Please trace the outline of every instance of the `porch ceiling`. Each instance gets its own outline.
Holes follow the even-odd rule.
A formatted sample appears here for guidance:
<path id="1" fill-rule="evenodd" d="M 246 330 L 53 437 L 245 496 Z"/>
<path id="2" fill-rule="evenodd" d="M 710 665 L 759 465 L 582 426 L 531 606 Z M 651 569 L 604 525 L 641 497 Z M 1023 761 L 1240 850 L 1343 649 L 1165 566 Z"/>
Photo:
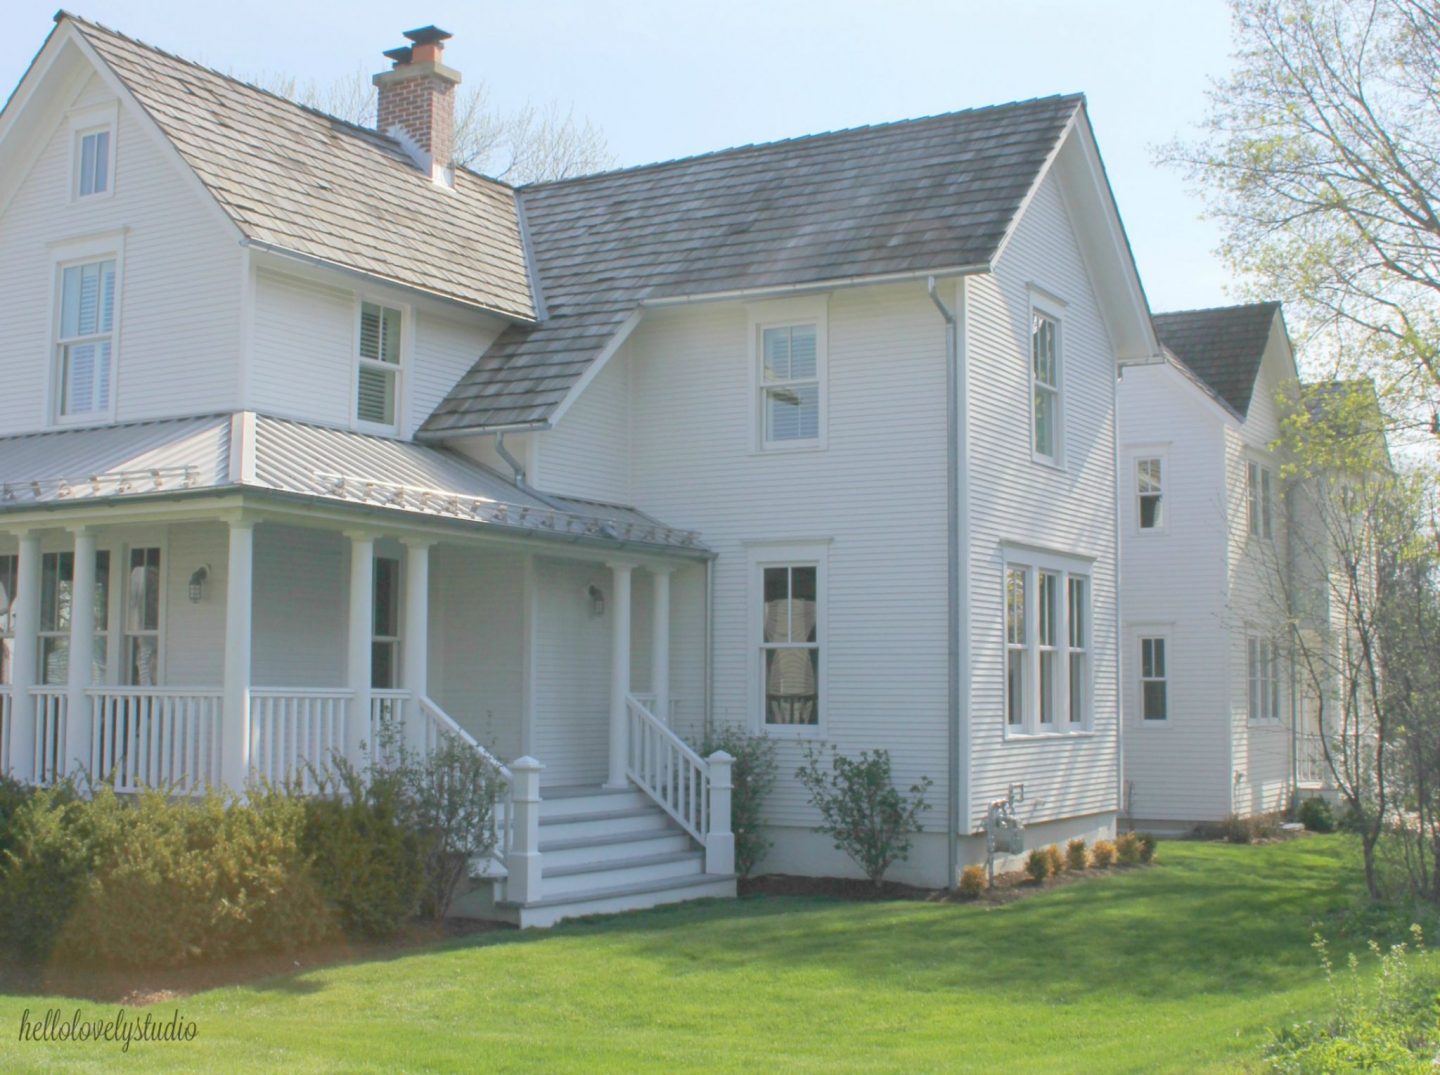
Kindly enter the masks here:
<path id="1" fill-rule="evenodd" d="M 228 491 L 305 497 L 410 516 L 435 517 L 487 529 L 622 546 L 642 545 L 694 556 L 709 553 L 695 532 L 671 527 L 627 506 L 541 495 L 516 485 L 493 470 L 446 449 L 253 414 L 249 412 L 0 437 L 0 513 L 30 508 Z"/>

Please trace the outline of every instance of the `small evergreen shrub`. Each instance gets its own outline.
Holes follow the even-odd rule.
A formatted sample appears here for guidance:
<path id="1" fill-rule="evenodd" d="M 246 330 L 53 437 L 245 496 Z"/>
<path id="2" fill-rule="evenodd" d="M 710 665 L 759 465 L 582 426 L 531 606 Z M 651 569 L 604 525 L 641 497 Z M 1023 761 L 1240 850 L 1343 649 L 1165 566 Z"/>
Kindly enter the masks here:
<path id="1" fill-rule="evenodd" d="M 13 820 L 21 808 L 35 793 L 37 789 L 23 782 L 4 775 L 0 775 L 0 859 L 12 845 Z"/>
<path id="2" fill-rule="evenodd" d="M 1036 884 L 1043 883 L 1050 874 L 1051 870 L 1051 861 L 1046 849 L 1036 848 L 1031 851 L 1027 857 L 1025 871 Z"/>
<path id="3" fill-rule="evenodd" d="M 1140 862 L 1148 864 L 1153 860 L 1158 841 L 1152 833 L 1146 832 L 1136 834 L 1140 844 Z"/>
<path id="4" fill-rule="evenodd" d="M 1118 864 L 1124 866 L 1131 866 L 1138 865 L 1141 860 L 1141 841 L 1136 833 L 1131 832 L 1120 835 L 1115 842 L 1115 856 Z"/>
<path id="5" fill-rule="evenodd" d="M 64 783 L 37 791 L 19 805 L 9 822 L 8 848 L 0 854 L 0 947 L 14 959 L 34 961 L 48 958 L 60 934 L 81 899 L 106 835 L 96 831 L 97 812 L 76 797 L 72 786 Z"/>
<path id="6" fill-rule="evenodd" d="M 986 885 L 986 872 L 984 867 L 977 865 L 965 866 L 961 873 L 958 888 L 960 895 L 969 899 L 975 899 L 980 896 Z"/>
<path id="7" fill-rule="evenodd" d="M 1227 842 L 1234 844 L 1250 844 L 1256 839 L 1256 829 L 1252 818 L 1230 813 L 1218 824 L 1218 836 Z"/>
<path id="8" fill-rule="evenodd" d="M 1117 851 L 1116 843 L 1109 840 L 1099 840 L 1094 843 L 1091 852 L 1092 865 L 1096 868 L 1107 868 L 1115 863 Z"/>
<path id="9" fill-rule="evenodd" d="M 912 834 L 920 832 L 919 815 L 929 808 L 924 796 L 934 782 L 926 776 L 910 787 L 908 797 L 894 787 L 888 750 L 862 751 L 857 759 L 848 758 L 832 748 L 829 772 L 821 768 L 822 752 L 807 745 L 805 755 L 807 764 L 796 772 L 796 779 L 809 791 L 809 801 L 821 814 L 821 824 L 814 830 L 833 837 L 835 848 L 846 852 L 878 889 L 890 865 L 907 859 L 912 846 Z"/>
<path id="10" fill-rule="evenodd" d="M 1333 833 L 1337 827 L 1337 821 L 1332 807 L 1328 800 L 1320 797 L 1310 797 L 1301 802 L 1297 812 L 1297 818 L 1308 831 L 1320 833 Z"/>
<path id="11" fill-rule="evenodd" d="M 1083 871 L 1087 867 L 1089 857 L 1086 842 L 1082 837 L 1068 841 L 1065 854 L 1068 869 L 1072 871 Z"/>
<path id="12" fill-rule="evenodd" d="M 749 735 L 739 728 L 726 725 L 713 729 L 704 739 L 700 752 L 705 758 L 721 749 L 734 759 L 732 766 L 731 826 L 734 838 L 736 872 L 741 876 L 749 876 L 773 844 L 763 836 L 761 827 L 764 802 L 774 785 L 777 773 L 775 740 L 763 735 Z"/>
<path id="13" fill-rule="evenodd" d="M 500 774 L 481 754 L 468 745 L 446 734 L 435 750 L 403 772 L 408 802 L 409 826 L 420 837 L 424 858 L 424 906 L 436 923 L 445 918 L 472 859 L 486 859 L 494 853 L 498 842 L 497 807 L 503 784 Z"/>
<path id="14" fill-rule="evenodd" d="M 1057 876 L 1066 870 L 1066 858 L 1057 845 L 1050 845 L 1044 849 L 1047 860 L 1050 876 Z"/>

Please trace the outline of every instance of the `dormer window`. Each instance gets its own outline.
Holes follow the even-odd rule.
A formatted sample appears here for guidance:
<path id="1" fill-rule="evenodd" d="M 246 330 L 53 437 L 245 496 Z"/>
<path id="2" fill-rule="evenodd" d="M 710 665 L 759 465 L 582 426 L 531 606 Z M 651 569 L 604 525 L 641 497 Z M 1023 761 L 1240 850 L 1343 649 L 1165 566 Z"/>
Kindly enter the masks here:
<path id="1" fill-rule="evenodd" d="M 111 166 L 110 148 L 112 139 L 109 127 L 80 133 L 77 137 L 77 173 L 78 183 L 76 195 L 81 198 L 110 192 Z"/>
<path id="2" fill-rule="evenodd" d="M 399 382 L 401 366 L 402 311 L 370 302 L 362 302 L 360 312 L 356 407 L 356 423 L 361 426 L 382 427 L 387 431 L 393 431 L 397 425 Z"/>

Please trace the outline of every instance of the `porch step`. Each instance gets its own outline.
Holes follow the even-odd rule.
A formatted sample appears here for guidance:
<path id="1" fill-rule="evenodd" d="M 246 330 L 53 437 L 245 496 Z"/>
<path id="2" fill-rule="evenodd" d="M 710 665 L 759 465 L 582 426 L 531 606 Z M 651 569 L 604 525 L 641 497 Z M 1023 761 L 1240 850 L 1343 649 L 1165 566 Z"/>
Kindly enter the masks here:
<path id="1" fill-rule="evenodd" d="M 542 840 L 540 846 L 545 870 L 592 862 L 600 855 L 617 860 L 688 850 L 693 847 L 693 842 L 687 834 L 677 829 L 656 829 L 647 832 L 618 834 L 565 840 Z"/>
<path id="2" fill-rule="evenodd" d="M 549 841 L 565 840 L 647 832 L 671 827 L 670 819 L 658 808 L 651 806 L 637 806 L 624 809 L 561 814 L 540 818 L 540 835 L 542 846 Z"/>
<path id="3" fill-rule="evenodd" d="M 548 899 L 592 890 L 601 884 L 607 888 L 692 877 L 704 874 L 704 854 L 698 850 L 682 851 L 620 859 L 606 859 L 553 868 L 546 862 L 542 867 L 544 897 Z"/>
<path id="4" fill-rule="evenodd" d="M 496 906 L 511 921 L 523 928 L 545 928 L 565 919 L 651 908 L 660 905 L 706 898 L 734 898 L 736 894 L 736 879 L 734 875 L 702 874 L 689 877 L 587 890 L 554 897 L 547 897 L 523 906 L 501 903 Z"/>
<path id="5" fill-rule="evenodd" d="M 633 788 L 618 789 L 590 786 L 546 788 L 541 791 L 540 815 L 542 819 L 562 815 L 650 807 L 651 801 L 643 793 Z"/>

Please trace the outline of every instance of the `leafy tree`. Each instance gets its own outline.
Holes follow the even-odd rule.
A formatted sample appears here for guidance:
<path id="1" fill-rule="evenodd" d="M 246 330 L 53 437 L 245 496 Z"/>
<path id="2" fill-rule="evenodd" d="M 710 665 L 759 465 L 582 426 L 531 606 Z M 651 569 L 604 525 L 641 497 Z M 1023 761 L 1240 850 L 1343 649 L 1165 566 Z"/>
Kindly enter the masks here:
<path id="1" fill-rule="evenodd" d="M 1369 371 L 1403 395 L 1410 413 L 1432 422 L 1440 391 L 1440 4 L 1435 0 L 1231 0 L 1236 50 L 1231 74 L 1214 84 L 1204 136 L 1197 143 L 1168 146 L 1161 157 L 1188 169 L 1224 230 L 1223 254 L 1259 296 L 1284 299 L 1302 335 L 1323 337 L 1335 362 Z"/>

